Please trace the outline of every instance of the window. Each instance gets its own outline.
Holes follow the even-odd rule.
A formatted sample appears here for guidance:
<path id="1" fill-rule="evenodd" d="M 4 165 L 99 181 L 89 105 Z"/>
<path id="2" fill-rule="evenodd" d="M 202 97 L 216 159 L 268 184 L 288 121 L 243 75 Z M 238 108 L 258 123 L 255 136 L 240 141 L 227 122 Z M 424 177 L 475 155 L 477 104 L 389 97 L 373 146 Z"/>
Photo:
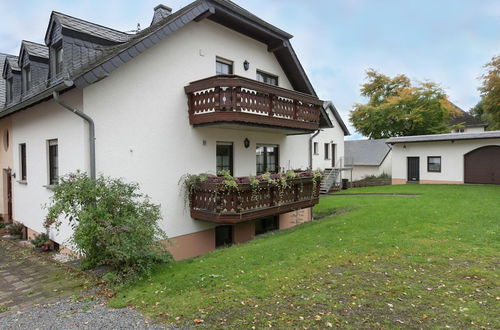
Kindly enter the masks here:
<path id="1" fill-rule="evenodd" d="M 233 174 L 233 142 L 217 142 L 216 149 L 216 173 L 222 170 L 229 171 L 232 176 Z"/>
<path id="2" fill-rule="evenodd" d="M 313 147 L 313 153 L 316 155 L 318 155 L 318 142 L 314 142 Z"/>
<path id="3" fill-rule="evenodd" d="M 55 75 L 62 73 L 63 69 L 63 49 L 62 44 L 60 44 L 54 48 L 54 69 Z"/>
<path id="4" fill-rule="evenodd" d="M 20 176 L 20 180 L 22 181 L 26 181 L 27 179 L 27 163 L 26 154 L 26 144 L 24 143 L 20 144 L 19 143 L 19 148 L 20 166 L 20 170 L 19 168 Z"/>
<path id="5" fill-rule="evenodd" d="M 464 133 L 465 131 L 465 129 L 463 128 L 458 128 L 460 129 L 456 129 L 455 132 L 456 133 Z"/>
<path id="6" fill-rule="evenodd" d="M 49 140 L 48 143 L 48 156 L 49 178 L 49 185 L 54 185 L 58 184 L 59 173 L 58 168 L 58 141 L 59 140 L 55 139 L 53 140 Z"/>
<path id="7" fill-rule="evenodd" d="M 22 71 L 22 85 L 23 93 L 24 93 L 30 90 L 31 86 L 31 70 L 29 65 L 28 65 L 24 67 Z"/>
<path id="8" fill-rule="evenodd" d="M 255 235 L 258 235 L 266 233 L 270 231 L 278 230 L 279 228 L 278 217 L 275 216 L 267 218 L 259 219 L 255 221 Z"/>
<path id="9" fill-rule="evenodd" d="M 279 147 L 275 145 L 257 145 L 256 150 L 256 170 L 257 174 L 261 174 L 266 172 L 275 173 L 279 172 Z"/>
<path id="10" fill-rule="evenodd" d="M 441 156 L 429 156 L 427 159 L 427 166 L 428 172 L 441 172 Z"/>
<path id="11" fill-rule="evenodd" d="M 278 77 L 261 71 L 257 71 L 257 79 L 258 81 L 273 85 L 278 86 Z"/>
<path id="12" fill-rule="evenodd" d="M 228 246 L 232 245 L 233 241 L 233 226 L 229 225 L 223 225 L 215 227 L 215 238 L 216 248 Z"/>
<path id="13" fill-rule="evenodd" d="M 13 78 L 8 78 L 6 82 L 6 99 L 7 103 L 10 103 L 12 101 L 13 97 Z"/>
<path id="14" fill-rule="evenodd" d="M 228 75 L 233 74 L 233 62 L 219 58 L 217 58 L 216 61 L 216 74 L 219 75 Z"/>
<path id="15" fill-rule="evenodd" d="M 325 143 L 324 146 L 324 159 L 326 160 L 330 159 L 330 155 L 329 151 L 330 149 L 330 145 L 329 143 Z"/>

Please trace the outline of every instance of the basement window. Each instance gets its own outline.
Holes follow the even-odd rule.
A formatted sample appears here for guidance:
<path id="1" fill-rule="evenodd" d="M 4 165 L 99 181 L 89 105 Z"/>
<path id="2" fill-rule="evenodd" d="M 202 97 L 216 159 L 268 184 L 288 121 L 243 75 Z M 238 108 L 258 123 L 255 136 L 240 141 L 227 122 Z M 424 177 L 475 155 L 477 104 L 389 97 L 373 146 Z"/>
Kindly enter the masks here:
<path id="1" fill-rule="evenodd" d="M 215 227 L 215 234 L 216 248 L 225 247 L 232 245 L 233 241 L 233 226 L 229 225 L 223 225 Z"/>
<path id="2" fill-rule="evenodd" d="M 267 218 L 259 219 L 255 221 L 255 236 L 260 235 L 268 232 L 278 230 L 279 228 L 278 216 L 273 216 Z"/>
<path id="3" fill-rule="evenodd" d="M 427 166 L 428 172 L 441 172 L 441 156 L 429 156 L 427 159 Z"/>

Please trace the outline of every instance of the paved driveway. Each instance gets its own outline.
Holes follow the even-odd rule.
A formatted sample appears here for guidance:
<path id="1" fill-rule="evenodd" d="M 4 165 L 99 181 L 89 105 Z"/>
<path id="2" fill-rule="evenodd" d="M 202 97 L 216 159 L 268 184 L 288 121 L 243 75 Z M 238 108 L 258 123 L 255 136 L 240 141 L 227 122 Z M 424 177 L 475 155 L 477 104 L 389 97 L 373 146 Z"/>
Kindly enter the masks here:
<path id="1" fill-rule="evenodd" d="M 49 302 L 59 298 L 77 293 L 84 289 L 85 278 L 61 266 L 42 257 L 35 255 L 28 249 L 23 249 L 4 239 L 0 238 L 0 312 L 10 310 L 16 310 L 38 304 Z"/>

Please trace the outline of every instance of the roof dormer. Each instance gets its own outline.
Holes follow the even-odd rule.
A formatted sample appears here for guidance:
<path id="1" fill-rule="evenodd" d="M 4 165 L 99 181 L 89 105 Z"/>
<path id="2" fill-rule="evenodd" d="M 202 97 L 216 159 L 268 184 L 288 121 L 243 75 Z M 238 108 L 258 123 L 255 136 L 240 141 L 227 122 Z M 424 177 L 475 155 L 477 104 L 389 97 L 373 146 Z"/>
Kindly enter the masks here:
<path id="1" fill-rule="evenodd" d="M 3 79 L 5 79 L 5 104 L 7 105 L 18 99 L 21 93 L 21 71 L 18 65 L 18 57 L 16 56 L 7 55 L 5 59 L 2 75 Z"/>
<path id="2" fill-rule="evenodd" d="M 44 45 L 29 41 L 23 40 L 21 44 L 20 52 L 18 60 L 18 66 L 21 71 L 21 91 L 23 95 L 29 94 L 33 88 L 43 88 L 47 79 L 49 67 L 48 68 L 49 59 L 48 48 Z"/>
<path id="3" fill-rule="evenodd" d="M 49 79 L 53 80 L 78 71 L 83 66 L 94 61 L 101 56 L 107 47 L 112 46 L 128 41 L 131 37 L 129 34 L 70 16 L 65 14 L 53 11 L 51 15 L 47 31 L 45 37 L 45 43 L 49 47 L 50 67 Z"/>

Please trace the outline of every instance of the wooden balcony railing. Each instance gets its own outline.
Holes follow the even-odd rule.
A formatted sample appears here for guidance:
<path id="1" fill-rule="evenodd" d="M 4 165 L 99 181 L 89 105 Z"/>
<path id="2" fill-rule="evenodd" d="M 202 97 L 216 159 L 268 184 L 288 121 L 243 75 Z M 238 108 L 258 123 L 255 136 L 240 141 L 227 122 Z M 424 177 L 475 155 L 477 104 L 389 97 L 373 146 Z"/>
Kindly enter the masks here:
<path id="1" fill-rule="evenodd" d="M 221 182 L 200 182 L 191 187 L 190 196 L 190 204 L 191 216 L 195 219 L 219 223 L 232 224 L 265 217 L 272 215 L 276 215 L 313 206 L 319 202 L 319 195 L 320 179 L 309 177 L 290 179 L 286 187 L 265 182 L 259 183 L 258 187 L 253 187 L 247 183 L 239 183 L 237 188 L 225 188 Z"/>
<path id="2" fill-rule="evenodd" d="M 247 124 L 287 128 L 297 130 L 313 131 L 319 129 L 320 113 L 320 108 L 323 102 L 316 97 L 311 95 L 263 83 L 253 80 L 233 75 L 220 75 L 193 82 L 186 86 L 185 91 L 188 97 L 189 115 L 190 124 L 195 125 L 225 123 Z"/>

